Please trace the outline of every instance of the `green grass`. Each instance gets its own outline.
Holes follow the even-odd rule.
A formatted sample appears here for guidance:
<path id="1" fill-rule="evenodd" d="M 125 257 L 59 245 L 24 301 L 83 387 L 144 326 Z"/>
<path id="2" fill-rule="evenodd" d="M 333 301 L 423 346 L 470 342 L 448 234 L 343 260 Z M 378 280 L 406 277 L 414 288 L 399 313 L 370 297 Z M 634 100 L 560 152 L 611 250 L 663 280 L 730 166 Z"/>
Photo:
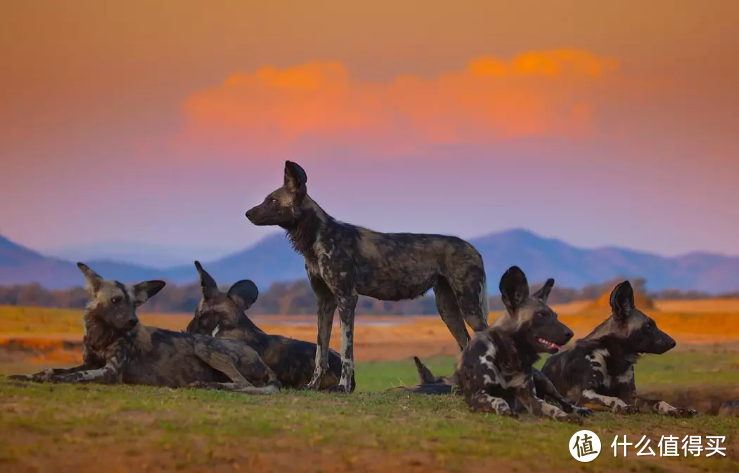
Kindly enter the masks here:
<path id="1" fill-rule="evenodd" d="M 460 397 L 428 396 L 380 392 L 389 387 L 417 382 L 413 360 L 357 364 L 358 392 L 350 395 L 287 391 L 274 396 L 260 397 L 210 391 L 126 386 L 76 385 L 20 385 L 0 382 L 0 471 L 94 471 L 101 463 L 80 463 L 79 458 L 94 455 L 113 472 L 113 465 L 124 465 L 123 470 L 147 467 L 154 471 L 215 469 L 261 471 L 463 471 L 476 468 L 487 471 L 706 471 L 739 472 L 739 420 L 707 416 L 686 420 L 643 414 L 623 418 L 599 412 L 582 426 L 600 435 L 603 453 L 592 463 L 578 464 L 567 451 L 568 439 L 581 427 L 523 416 L 517 420 L 470 412 Z M 643 359 L 636 370 L 639 382 L 659 386 L 678 382 L 714 383 L 717 388 L 739 382 L 734 355 L 677 353 Z M 654 451 L 661 435 L 726 435 L 729 458 L 636 458 L 632 449 L 628 458 L 614 458 L 610 444 L 617 433 L 636 443 L 644 434 L 651 438 Z M 454 360 L 448 357 L 423 360 L 438 374 L 450 374 Z"/>
<path id="2" fill-rule="evenodd" d="M 715 353 L 701 351 L 677 351 L 659 355 L 645 355 L 639 360 L 636 371 L 637 383 L 641 386 L 710 385 L 727 385 L 739 383 L 739 352 Z M 377 391 L 401 385 L 413 385 L 417 383 L 415 364 L 410 358 L 409 361 L 378 362 L 359 364 L 357 369 L 358 391 Z M 455 361 L 454 357 L 436 357 L 422 360 L 436 376 L 453 373 Z M 542 358 L 536 366 L 540 369 L 546 358 Z"/>

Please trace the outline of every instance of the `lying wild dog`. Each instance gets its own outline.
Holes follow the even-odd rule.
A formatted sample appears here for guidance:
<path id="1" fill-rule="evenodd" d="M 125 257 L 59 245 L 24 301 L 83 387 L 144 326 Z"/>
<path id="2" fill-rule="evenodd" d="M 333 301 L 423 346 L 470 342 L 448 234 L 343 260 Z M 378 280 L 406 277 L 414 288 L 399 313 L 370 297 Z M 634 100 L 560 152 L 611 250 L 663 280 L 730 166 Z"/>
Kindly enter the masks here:
<path id="1" fill-rule="evenodd" d="M 307 175 L 303 168 L 294 162 L 286 161 L 283 186 L 269 194 L 262 203 L 247 211 L 246 216 L 253 224 L 261 226 L 279 226 L 285 230 L 295 250 L 303 256 L 308 277 L 317 301 L 318 329 L 315 373 L 306 387 L 317 390 L 328 367 L 328 352 L 334 313 L 338 307 L 341 324 L 342 346 L 342 373 L 338 390 L 349 392 L 354 370 L 353 346 L 355 310 L 359 294 L 385 301 L 394 301 L 417 298 L 433 288 L 439 313 L 461 349 L 467 346 L 470 337 L 464 321 L 475 331 L 486 330 L 488 311 L 485 272 L 482 257 L 471 244 L 457 237 L 427 234 L 397 233 L 382 233 L 335 220 L 307 194 Z"/>
<path id="2" fill-rule="evenodd" d="M 388 391 L 400 391 L 427 394 L 458 394 L 459 390 L 457 389 L 458 383 L 456 373 L 450 376 L 436 376 L 423 364 L 419 358 L 414 356 L 414 360 L 417 370 L 419 378 L 419 385 L 411 387 L 392 388 Z M 546 401 L 559 404 L 563 411 L 567 413 L 575 413 L 582 416 L 588 416 L 594 412 L 589 408 L 576 406 L 557 391 L 553 384 L 541 371 L 532 368 L 532 375 L 537 397 Z M 524 407 L 519 404 L 518 412 Z M 553 281 L 551 278 L 547 283 L 551 282 L 553 285 Z"/>
<path id="3" fill-rule="evenodd" d="M 633 287 L 627 280 L 615 286 L 610 296 L 611 315 L 588 335 L 576 342 L 572 348 L 548 358 L 541 371 L 551 380 L 558 390 L 579 405 L 597 405 L 609 408 L 616 413 L 632 413 L 644 410 L 679 417 L 690 417 L 698 413 L 694 410 L 673 407 L 663 401 L 650 400 L 637 396 L 633 368 L 641 353 L 662 354 L 676 346 L 675 340 L 659 329 L 653 320 L 635 307 Z"/>
<path id="4" fill-rule="evenodd" d="M 516 412 L 523 409 L 538 417 L 549 417 L 557 420 L 582 424 L 581 415 L 587 415 L 587 411 L 568 412 L 537 397 L 533 366 L 542 352 L 555 353 L 574 336 L 572 331 L 559 321 L 556 314 L 546 303 L 555 280 L 551 279 L 538 291 L 531 295 L 525 274 L 516 266 L 512 266 L 501 277 L 499 287 L 506 312 L 484 331 L 476 333 L 466 348 L 462 351 L 454 377 L 433 379 L 439 384 L 456 383 L 469 406 L 474 410 L 492 412 L 502 415 L 517 416 Z M 433 375 L 419 367 L 425 379 L 431 381 Z"/>
<path id="5" fill-rule="evenodd" d="M 502 415 L 515 416 L 520 404 L 526 411 L 538 417 L 549 417 L 557 420 L 582 424 L 582 418 L 574 413 L 568 413 L 536 396 L 533 365 L 539 358 L 541 353 L 555 353 L 572 338 L 573 332 L 557 319 L 557 314 L 545 304 L 554 281 L 550 279 L 539 291 L 531 295 L 525 273 L 516 266 L 512 266 L 501 277 L 499 288 L 506 313 L 500 317 L 484 331 L 477 334 L 463 351 L 455 375 L 460 391 L 472 409 L 492 412 Z"/>
<path id="6" fill-rule="evenodd" d="M 279 383 L 274 374 L 251 348 L 237 340 L 224 340 L 140 325 L 136 312 L 137 308 L 160 291 L 165 285 L 164 281 L 147 281 L 131 286 L 112 280 L 105 280 L 84 264 L 78 262 L 78 266 L 85 276 L 90 299 L 83 316 L 85 332 L 83 343 L 83 364 L 73 368 L 48 370 L 32 375 L 15 376 L 14 379 L 74 383 L 78 382 L 119 383 L 175 387 L 187 386 L 220 389 L 253 394 L 269 394 L 279 391 Z"/>
<path id="7" fill-rule="evenodd" d="M 459 393 L 458 387 L 459 383 L 457 371 L 450 376 L 435 376 L 421 361 L 418 357 L 413 357 L 419 377 L 419 385 L 412 387 L 403 387 L 390 389 L 389 391 L 401 391 L 428 394 L 454 394 Z M 588 408 L 576 406 L 558 392 L 551 381 L 540 371 L 531 367 L 531 373 L 535 391 L 538 398 L 559 404 L 565 413 L 575 413 L 581 416 L 588 416 L 594 412 Z M 550 293 L 555 281 L 550 277 L 541 288 L 530 297 L 544 306 L 547 310 L 552 311 L 546 305 Z M 516 323 L 510 319 L 516 313 L 506 310 L 493 324 L 493 326 L 509 326 Z M 519 412 L 526 408 L 520 403 L 516 404 L 515 410 Z M 536 313 L 536 308 L 531 309 Z"/>
<path id="8" fill-rule="evenodd" d="M 308 342 L 265 333 L 251 321 L 245 313 L 258 298 L 258 288 L 251 280 L 242 280 L 234 283 L 226 293 L 221 292 L 212 276 L 204 270 L 199 262 L 194 261 L 200 277 L 202 297 L 186 332 L 201 334 L 208 334 L 219 338 L 240 340 L 256 351 L 262 359 L 274 372 L 283 387 L 298 388 L 305 386 L 311 379 L 315 366 L 316 345 Z M 322 380 L 320 389 L 330 389 L 338 384 L 341 374 L 341 359 L 335 351 L 329 349 L 329 370 Z M 351 390 L 356 386 L 352 378 Z"/>

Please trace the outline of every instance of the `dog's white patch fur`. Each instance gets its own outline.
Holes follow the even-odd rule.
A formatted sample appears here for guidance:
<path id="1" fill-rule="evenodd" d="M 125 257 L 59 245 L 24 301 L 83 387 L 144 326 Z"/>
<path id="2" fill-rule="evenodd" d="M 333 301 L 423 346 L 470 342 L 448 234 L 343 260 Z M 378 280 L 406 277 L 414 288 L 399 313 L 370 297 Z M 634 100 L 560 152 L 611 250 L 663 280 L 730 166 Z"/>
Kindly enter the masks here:
<path id="1" fill-rule="evenodd" d="M 607 371 L 606 364 L 606 359 L 610 354 L 607 349 L 595 349 L 591 354 L 586 356 L 586 360 L 590 362 L 592 369 L 599 372 L 603 374 L 603 383 L 606 387 L 610 387 L 611 381 L 610 377 Z M 594 363 L 597 363 L 601 366 L 595 366 Z"/>
<path id="2" fill-rule="evenodd" d="M 608 407 L 613 407 L 626 408 L 627 404 L 619 398 L 608 396 L 601 395 L 592 390 L 586 390 L 581 394 L 586 400 L 599 401 L 604 405 Z"/>
<path id="3" fill-rule="evenodd" d="M 489 342 L 490 341 L 485 341 L 487 348 L 485 354 L 480 357 L 480 363 L 488 368 L 488 369 L 495 370 L 493 361 L 486 360 L 488 356 L 494 360 L 496 353 L 496 349 L 493 343 Z"/>
<path id="4" fill-rule="evenodd" d="M 634 367 L 632 364 L 624 373 L 616 377 L 617 382 L 621 384 L 627 384 L 631 383 L 634 379 Z"/>

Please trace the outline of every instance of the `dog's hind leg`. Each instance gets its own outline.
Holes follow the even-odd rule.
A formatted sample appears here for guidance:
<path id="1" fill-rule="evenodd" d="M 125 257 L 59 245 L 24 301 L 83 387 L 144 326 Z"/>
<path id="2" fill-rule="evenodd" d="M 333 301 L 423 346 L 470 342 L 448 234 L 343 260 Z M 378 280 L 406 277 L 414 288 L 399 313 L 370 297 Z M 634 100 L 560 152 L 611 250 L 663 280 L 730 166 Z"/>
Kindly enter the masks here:
<path id="1" fill-rule="evenodd" d="M 203 382 L 199 381 L 190 384 L 191 387 L 195 387 L 225 390 L 251 394 L 271 394 L 280 390 L 276 382 L 276 377 L 266 365 L 262 368 L 268 370 L 270 380 L 266 386 L 260 387 L 256 387 L 246 379 L 243 375 L 236 367 L 231 357 L 227 354 L 215 351 L 204 343 L 196 343 L 194 349 L 195 355 L 214 369 L 222 373 L 232 380 L 232 383 Z"/>
<path id="2" fill-rule="evenodd" d="M 458 312 L 462 314 L 464 320 L 471 327 L 474 332 L 480 332 L 488 329 L 488 306 L 486 280 L 484 273 L 478 270 L 465 273 L 458 279 L 453 279 L 448 281 L 454 294 L 458 307 Z"/>
<path id="3" fill-rule="evenodd" d="M 576 406 L 558 392 L 556 388 L 550 380 L 539 370 L 533 369 L 532 374 L 536 392 L 536 396 L 541 399 L 549 399 L 559 404 L 564 412 L 569 413 L 573 412 L 581 416 L 588 416 L 594 413 L 592 410 L 586 407 L 582 407 Z"/>
<path id="4" fill-rule="evenodd" d="M 454 292 L 447 281 L 443 278 L 439 278 L 433 289 L 435 297 L 437 309 L 442 319 L 457 342 L 461 351 L 469 344 L 470 336 L 465 324 L 464 318 L 460 310 L 460 306 Z"/>

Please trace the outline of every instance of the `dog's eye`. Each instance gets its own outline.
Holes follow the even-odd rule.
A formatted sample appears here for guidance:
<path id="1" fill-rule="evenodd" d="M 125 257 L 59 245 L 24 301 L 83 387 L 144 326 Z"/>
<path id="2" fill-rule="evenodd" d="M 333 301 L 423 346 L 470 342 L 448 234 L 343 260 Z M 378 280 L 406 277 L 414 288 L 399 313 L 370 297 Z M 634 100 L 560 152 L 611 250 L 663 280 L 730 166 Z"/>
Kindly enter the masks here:
<path id="1" fill-rule="evenodd" d="M 268 201 L 269 204 L 275 204 L 277 203 L 277 199 L 273 198 L 270 198 Z"/>
<path id="2" fill-rule="evenodd" d="M 122 301 L 122 297 L 120 296 L 115 296 L 111 298 L 111 303 L 113 304 L 117 304 L 121 302 Z"/>

